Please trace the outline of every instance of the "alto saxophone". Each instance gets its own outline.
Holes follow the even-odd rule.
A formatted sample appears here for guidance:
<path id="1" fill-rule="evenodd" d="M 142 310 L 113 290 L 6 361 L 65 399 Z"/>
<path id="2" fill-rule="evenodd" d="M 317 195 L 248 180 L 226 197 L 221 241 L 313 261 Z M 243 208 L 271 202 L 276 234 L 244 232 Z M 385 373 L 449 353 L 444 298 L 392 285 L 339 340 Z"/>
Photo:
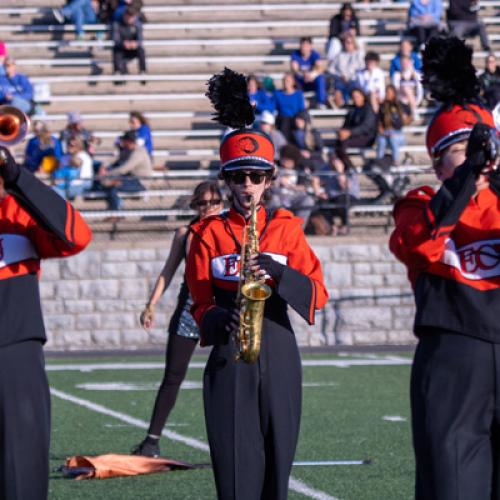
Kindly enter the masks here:
<path id="1" fill-rule="evenodd" d="M 251 255 L 259 252 L 259 236 L 257 232 L 257 209 L 255 201 L 252 196 L 250 205 L 251 211 L 250 221 L 244 230 L 240 260 L 240 279 L 237 300 L 240 306 L 240 318 L 239 329 L 236 335 L 237 353 L 236 360 L 240 359 L 248 363 L 255 363 L 260 353 L 265 300 L 269 298 L 272 292 L 271 288 L 264 283 L 265 279 L 256 279 L 252 272 L 245 270 L 245 264 Z"/>

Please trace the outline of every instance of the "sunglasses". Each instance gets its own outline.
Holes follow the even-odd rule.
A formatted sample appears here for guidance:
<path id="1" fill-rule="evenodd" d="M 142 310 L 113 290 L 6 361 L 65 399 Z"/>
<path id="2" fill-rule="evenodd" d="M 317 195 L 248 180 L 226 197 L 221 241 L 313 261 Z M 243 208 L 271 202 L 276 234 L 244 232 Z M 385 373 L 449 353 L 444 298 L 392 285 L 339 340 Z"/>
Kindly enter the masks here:
<path id="1" fill-rule="evenodd" d="M 199 207 L 216 206 L 222 203 L 222 200 L 220 199 L 213 199 L 209 200 L 198 200 L 195 205 Z"/>
<path id="2" fill-rule="evenodd" d="M 262 183 L 264 179 L 269 177 L 265 174 L 257 172 L 252 172 L 248 173 L 246 172 L 239 171 L 228 174 L 228 179 L 234 183 L 240 185 L 245 183 L 245 179 L 248 177 L 253 185 L 257 185 Z"/>

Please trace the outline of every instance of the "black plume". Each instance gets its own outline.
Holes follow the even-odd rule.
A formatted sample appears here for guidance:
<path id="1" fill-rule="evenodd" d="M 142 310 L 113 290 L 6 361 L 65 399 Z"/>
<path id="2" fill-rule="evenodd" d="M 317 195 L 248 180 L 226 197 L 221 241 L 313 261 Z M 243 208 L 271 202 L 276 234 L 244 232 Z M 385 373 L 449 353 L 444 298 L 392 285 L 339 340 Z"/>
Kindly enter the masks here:
<path id="1" fill-rule="evenodd" d="M 445 105 L 456 104 L 463 104 L 479 100 L 480 87 L 475 68 L 472 63 L 472 48 L 466 45 L 463 41 L 456 37 L 439 36 L 431 38 L 427 43 L 423 55 L 423 84 L 430 92 L 432 97 Z"/>
<path id="2" fill-rule="evenodd" d="M 248 95 L 246 77 L 225 67 L 224 71 L 211 77 L 207 83 L 208 89 L 205 95 L 209 98 L 215 110 L 213 114 L 213 120 L 218 122 L 223 125 L 233 128 L 242 128 L 253 123 L 255 119 L 254 109 L 250 102 Z"/>

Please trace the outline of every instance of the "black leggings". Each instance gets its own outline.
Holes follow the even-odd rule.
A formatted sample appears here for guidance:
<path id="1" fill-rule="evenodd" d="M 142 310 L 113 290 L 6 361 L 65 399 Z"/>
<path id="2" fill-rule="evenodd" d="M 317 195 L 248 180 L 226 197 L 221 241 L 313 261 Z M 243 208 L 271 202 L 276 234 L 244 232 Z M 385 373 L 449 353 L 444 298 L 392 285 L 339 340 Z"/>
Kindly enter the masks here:
<path id="1" fill-rule="evenodd" d="M 170 334 L 169 337 L 166 350 L 166 363 L 164 377 L 157 395 L 149 427 L 148 433 L 159 436 L 171 411 L 175 404 L 179 388 L 186 375 L 188 365 L 198 340 L 193 338 L 184 337 L 176 334 Z"/>

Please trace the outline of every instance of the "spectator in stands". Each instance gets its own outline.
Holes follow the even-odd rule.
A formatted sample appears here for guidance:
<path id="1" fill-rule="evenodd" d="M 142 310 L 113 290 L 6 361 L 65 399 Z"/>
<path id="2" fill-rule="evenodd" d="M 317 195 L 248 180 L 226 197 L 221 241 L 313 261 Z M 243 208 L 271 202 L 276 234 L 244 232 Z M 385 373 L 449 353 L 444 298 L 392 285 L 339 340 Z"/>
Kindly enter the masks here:
<path id="1" fill-rule="evenodd" d="M 0 76 L 1 76 L 5 75 L 5 71 L 4 64 L 8 54 L 7 49 L 6 43 L 5 42 L 0 40 Z"/>
<path id="2" fill-rule="evenodd" d="M 482 96 L 492 111 L 500 100 L 500 69 L 497 65 L 497 60 L 495 55 L 492 53 L 486 57 L 485 71 L 479 76 L 479 82 L 481 86 Z"/>
<path id="3" fill-rule="evenodd" d="M 67 115 L 67 125 L 61 132 L 59 137 L 62 147 L 64 153 L 68 152 L 68 143 L 73 137 L 77 137 L 81 139 L 87 152 L 93 154 L 94 150 L 93 149 L 95 144 L 99 142 L 83 124 L 82 116 L 77 112 L 69 112 Z"/>
<path id="4" fill-rule="evenodd" d="M 377 131 L 377 116 L 373 110 L 369 101 L 361 88 L 354 88 L 351 92 L 351 97 L 353 104 L 347 114 L 342 128 L 338 131 L 335 146 L 336 156 L 344 163 L 347 170 L 352 169 L 353 165 L 346 151 L 348 147 L 369 147 L 374 143 Z"/>
<path id="5" fill-rule="evenodd" d="M 143 4 L 143 0 L 120 0 L 112 15 L 112 22 L 119 22 L 122 18 L 125 11 L 127 7 L 131 7 L 135 9 L 138 13 L 141 22 L 147 22 L 142 12 Z"/>
<path id="6" fill-rule="evenodd" d="M 442 0 L 411 0 L 408 15 L 408 28 L 410 33 L 416 40 L 416 48 L 422 49 L 428 39 L 439 32 L 441 25 L 441 18 L 443 13 Z"/>
<path id="7" fill-rule="evenodd" d="M 68 152 L 61 157 L 58 168 L 53 172 L 54 182 L 54 190 L 63 197 L 70 199 L 80 196 L 86 191 L 90 190 L 93 182 L 93 164 L 92 159 L 86 151 L 82 139 L 78 137 L 73 137 L 68 144 Z"/>
<path id="8" fill-rule="evenodd" d="M 303 228 L 307 225 L 311 212 L 315 205 L 314 199 L 307 191 L 305 183 L 307 176 L 307 172 L 301 171 L 303 159 L 298 148 L 292 145 L 286 145 L 280 151 L 280 162 L 276 178 L 271 189 L 272 197 L 268 205 L 270 209 L 285 208 L 290 210 L 304 221 Z"/>
<path id="9" fill-rule="evenodd" d="M 333 89 L 333 98 L 329 100 L 331 107 L 337 106 L 341 108 L 350 100 L 350 92 L 355 85 L 357 72 L 364 68 L 364 51 L 358 46 L 356 37 L 351 34 L 345 34 L 341 36 L 342 49 L 333 59 L 329 60 L 328 72 L 330 77 L 330 82 L 329 87 Z"/>
<path id="10" fill-rule="evenodd" d="M 326 108 L 326 83 L 323 66 L 321 62 L 321 55 L 313 48 L 311 37 L 301 37 L 299 48 L 292 53 L 291 60 L 291 70 L 295 77 L 296 82 L 301 89 L 306 91 L 313 90 L 315 93 L 316 107 L 322 109 Z"/>
<path id="11" fill-rule="evenodd" d="M 291 141 L 294 118 L 299 112 L 305 109 L 305 101 L 303 91 L 296 88 L 295 79 L 293 73 L 289 72 L 283 76 L 283 89 L 276 91 L 274 96 L 277 114 L 277 122 L 276 122 L 278 129 L 282 131 L 287 141 Z"/>
<path id="12" fill-rule="evenodd" d="M 358 177 L 354 170 L 347 165 L 336 155 L 335 151 L 330 151 L 327 164 L 320 171 L 320 176 L 313 176 L 313 187 L 315 195 L 323 203 L 320 203 L 319 213 L 325 217 L 332 229 L 332 234 L 339 234 L 344 235 L 349 233 L 348 208 L 357 203 L 360 197 L 360 189 Z M 340 226 L 336 227 L 335 220 L 336 217 L 340 218 Z"/>
<path id="13" fill-rule="evenodd" d="M 84 24 L 96 24 L 99 5 L 97 0 L 70 0 L 62 9 L 52 9 L 52 13 L 55 19 L 58 23 L 63 24 L 67 22 L 75 24 L 76 37 L 79 41 L 84 39 Z"/>
<path id="14" fill-rule="evenodd" d="M 61 144 L 58 138 L 52 135 L 46 123 L 41 121 L 35 121 L 33 125 L 34 136 L 30 138 L 26 146 L 25 153 L 24 167 L 33 172 L 41 171 L 47 173 L 52 173 L 58 166 L 63 153 Z"/>
<path id="15" fill-rule="evenodd" d="M 472 37 L 479 35 L 482 48 L 486 51 L 490 51 L 490 45 L 486 28 L 484 23 L 478 19 L 478 14 L 480 7 L 479 0 L 449 0 L 449 7 L 447 13 L 447 19 L 450 32 L 454 35 L 461 39 Z"/>
<path id="16" fill-rule="evenodd" d="M 151 159 L 145 147 L 137 145 L 135 132 L 131 131 L 127 131 L 122 135 L 120 143 L 120 154 L 118 160 L 112 164 L 106 169 L 102 168 L 99 174 L 101 177 L 101 184 L 106 192 L 107 196 L 108 207 L 112 210 L 121 210 L 123 203 L 119 196 L 119 192 L 139 192 L 144 190 L 145 188 L 140 179 L 151 175 L 153 169 Z"/>
<path id="17" fill-rule="evenodd" d="M 394 165 L 399 165 L 400 161 L 400 147 L 405 144 L 405 138 L 403 130 L 403 126 L 408 125 L 412 119 L 412 113 L 410 107 L 404 104 L 398 99 L 396 89 L 392 84 L 387 86 L 386 91 L 386 96 L 379 110 L 378 129 L 378 133 L 376 141 L 377 158 L 380 159 L 384 158 L 387 144 L 389 144 Z"/>
<path id="18" fill-rule="evenodd" d="M 31 114 L 33 110 L 33 88 L 29 79 L 25 74 L 17 72 L 16 64 L 13 58 L 7 57 L 4 62 L 5 75 L 0 76 L 0 104 L 8 104 L 18 108 L 27 114 Z"/>
<path id="19" fill-rule="evenodd" d="M 396 71 L 401 71 L 401 56 L 407 56 L 411 57 L 412 62 L 415 69 L 420 72 L 422 68 L 422 62 L 420 57 L 418 53 L 413 50 L 413 46 L 410 40 L 404 37 L 400 42 L 400 47 L 398 52 L 391 61 L 389 73 L 391 79 Z"/>
<path id="20" fill-rule="evenodd" d="M 385 97 L 385 73 L 380 67 L 380 56 L 375 52 L 368 52 L 365 57 L 365 68 L 357 72 L 356 81 L 356 85 L 361 88 L 368 98 L 374 111 L 378 112 L 381 103 Z"/>
<path id="21" fill-rule="evenodd" d="M 341 39 L 344 35 L 349 34 L 356 36 L 360 36 L 360 28 L 358 19 L 354 9 L 350 3 L 346 2 L 341 7 L 339 12 L 330 19 L 329 33 L 326 51 L 327 55 L 327 59 L 331 60 L 339 53 L 342 47 Z"/>
<path id="22" fill-rule="evenodd" d="M 307 110 L 303 110 L 296 115 L 294 124 L 292 144 L 298 147 L 302 155 L 305 159 L 309 160 L 313 169 L 320 168 L 324 162 L 322 157 L 323 143 L 320 132 L 312 126 L 311 118 Z"/>
<path id="23" fill-rule="evenodd" d="M 260 117 L 257 122 L 260 130 L 268 135 L 271 139 L 273 143 L 275 151 L 275 160 L 279 160 L 279 152 L 283 146 L 287 145 L 287 141 L 285 137 L 281 131 L 275 128 L 275 118 L 273 114 L 269 111 L 266 110 L 261 113 Z"/>
<path id="24" fill-rule="evenodd" d="M 264 111 L 274 113 L 275 109 L 275 105 L 273 99 L 265 90 L 261 88 L 257 79 L 255 75 L 252 74 L 247 77 L 247 89 L 249 98 L 251 103 L 255 110 L 255 113 L 257 120 Z"/>
<path id="25" fill-rule="evenodd" d="M 145 53 L 143 45 L 143 28 L 142 23 L 139 17 L 139 12 L 135 7 L 127 6 L 120 21 L 113 22 L 112 29 L 112 38 L 114 43 L 113 50 L 113 67 L 114 73 L 123 75 L 128 73 L 127 62 L 135 58 L 138 59 L 139 72 L 142 74 L 146 73 L 146 62 Z M 124 81 L 115 81 L 116 84 L 120 84 Z M 140 82 L 145 84 L 145 81 Z"/>
<path id="26" fill-rule="evenodd" d="M 401 71 L 395 71 L 392 78 L 392 82 L 398 93 L 398 97 L 404 104 L 409 106 L 411 110 L 413 118 L 417 118 L 417 108 L 423 98 L 424 94 L 421 79 L 421 74 L 415 70 L 411 57 L 403 54 L 400 59 L 401 65 Z"/>
<path id="27" fill-rule="evenodd" d="M 137 144 L 140 146 L 144 146 L 148 152 L 148 153 L 152 159 L 153 153 L 153 145 L 151 129 L 148 121 L 146 117 L 141 113 L 137 111 L 132 111 L 129 115 L 129 120 L 130 130 L 135 131 Z"/>

